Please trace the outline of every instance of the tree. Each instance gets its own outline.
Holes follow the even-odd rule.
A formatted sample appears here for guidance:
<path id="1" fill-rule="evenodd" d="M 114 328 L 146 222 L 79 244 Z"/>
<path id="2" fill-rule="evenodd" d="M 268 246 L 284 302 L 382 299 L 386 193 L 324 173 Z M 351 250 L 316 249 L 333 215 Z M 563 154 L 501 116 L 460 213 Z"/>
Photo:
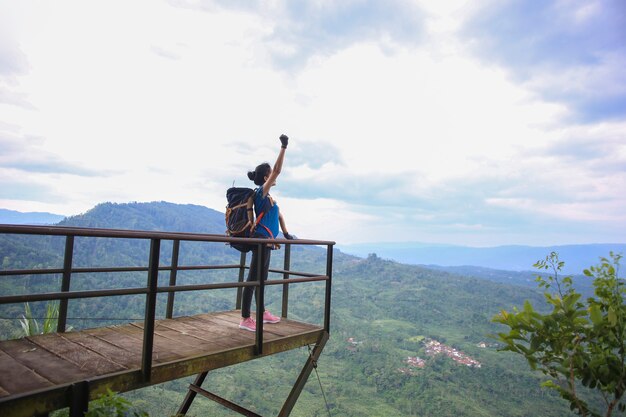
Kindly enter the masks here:
<path id="1" fill-rule="evenodd" d="M 551 378 L 541 385 L 555 390 L 570 403 L 570 408 L 583 416 L 611 416 L 615 410 L 624 411 L 626 407 L 622 400 L 626 387 L 626 346 L 625 339 L 626 313 L 624 280 L 619 278 L 619 266 L 622 255 L 611 252 L 610 259 L 600 258 L 600 264 L 583 271 L 586 276 L 593 279 L 594 295 L 582 303 L 580 294 L 575 290 L 571 277 L 560 278 L 559 274 L 564 264 L 558 257 L 554 252 L 533 266 L 541 270 L 552 270 L 548 277 L 537 276 L 537 281 L 540 287 L 545 289 L 544 295 L 548 306 L 552 311 L 546 314 L 538 313 L 527 300 L 521 311 L 516 308 L 511 312 L 503 311 L 492 320 L 510 327 L 509 333 L 499 333 L 497 339 L 506 345 L 501 350 L 514 352 L 523 355 L 533 370 L 537 369 Z M 595 410 L 583 399 L 586 392 L 599 392 L 604 401 L 603 411 Z"/>

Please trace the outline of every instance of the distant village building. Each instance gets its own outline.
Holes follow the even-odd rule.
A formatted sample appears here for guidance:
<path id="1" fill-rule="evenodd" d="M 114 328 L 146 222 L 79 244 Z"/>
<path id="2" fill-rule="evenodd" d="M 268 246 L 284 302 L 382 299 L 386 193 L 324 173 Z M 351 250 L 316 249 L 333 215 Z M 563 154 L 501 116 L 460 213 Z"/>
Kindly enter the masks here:
<path id="1" fill-rule="evenodd" d="M 435 340 L 431 339 L 425 339 L 424 343 L 426 350 L 426 354 L 430 356 L 434 356 L 442 354 L 450 358 L 456 362 L 460 364 L 465 365 L 469 367 L 473 367 L 480 368 L 482 363 L 470 357 L 464 353 L 456 349 L 441 343 Z"/>
<path id="2" fill-rule="evenodd" d="M 413 367 L 424 368 L 426 364 L 425 360 L 418 357 L 409 357 L 404 361 L 408 365 Z"/>
<path id="3" fill-rule="evenodd" d="M 357 341 L 352 337 L 347 338 L 347 340 L 348 345 L 347 348 L 350 352 L 356 352 L 357 348 L 358 345 L 362 343 Z"/>

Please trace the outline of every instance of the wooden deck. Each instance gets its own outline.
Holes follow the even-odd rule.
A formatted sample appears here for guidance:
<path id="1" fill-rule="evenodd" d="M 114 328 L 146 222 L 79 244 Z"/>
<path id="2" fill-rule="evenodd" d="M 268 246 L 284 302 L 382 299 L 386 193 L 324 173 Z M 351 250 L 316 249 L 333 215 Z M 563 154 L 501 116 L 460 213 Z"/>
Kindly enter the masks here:
<path id="1" fill-rule="evenodd" d="M 255 354 L 255 333 L 238 329 L 240 310 L 157 320 L 155 330 L 152 371 L 150 381 L 144 381 L 141 372 L 141 359 L 143 340 L 143 322 L 90 329 L 74 332 L 48 334 L 0 342 L 0 415 L 4 417 L 37 415 L 68 406 L 73 385 L 86 382 L 92 399 L 105 392 L 107 387 L 116 392 L 123 392 L 258 358 Z M 317 342 L 325 332 L 323 327 L 283 319 L 279 324 L 264 324 L 263 357 Z"/>

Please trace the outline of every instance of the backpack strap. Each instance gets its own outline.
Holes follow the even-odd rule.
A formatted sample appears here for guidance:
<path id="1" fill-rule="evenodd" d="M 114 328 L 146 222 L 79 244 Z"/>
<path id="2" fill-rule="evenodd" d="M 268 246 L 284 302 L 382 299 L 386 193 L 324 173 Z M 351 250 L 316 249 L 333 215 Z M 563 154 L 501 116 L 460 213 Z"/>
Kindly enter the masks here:
<path id="1" fill-rule="evenodd" d="M 260 224 L 261 219 L 262 219 L 266 212 L 266 210 L 262 209 L 259 215 L 254 223 L 254 228 L 258 227 L 258 225 L 262 226 L 268 233 L 271 238 L 274 239 L 274 236 L 270 229 L 266 226 L 262 224 Z M 260 188 L 256 188 L 253 193 L 251 197 L 251 198 L 255 196 L 259 189 Z M 267 205 L 267 201 L 265 205 L 266 207 Z"/>
<path id="2" fill-rule="evenodd" d="M 273 233 L 271 231 L 268 227 L 262 224 L 260 224 L 260 220 L 263 216 L 264 212 L 258 217 L 257 221 L 257 225 L 259 225 L 263 227 L 269 234 L 272 239 L 274 239 Z"/>
<path id="3" fill-rule="evenodd" d="M 247 206 L 247 210 L 246 212 L 248 220 L 248 223 L 251 227 L 255 225 L 254 218 L 254 213 L 253 208 L 255 191 L 253 191 L 250 195 L 246 201 L 245 205 Z"/>

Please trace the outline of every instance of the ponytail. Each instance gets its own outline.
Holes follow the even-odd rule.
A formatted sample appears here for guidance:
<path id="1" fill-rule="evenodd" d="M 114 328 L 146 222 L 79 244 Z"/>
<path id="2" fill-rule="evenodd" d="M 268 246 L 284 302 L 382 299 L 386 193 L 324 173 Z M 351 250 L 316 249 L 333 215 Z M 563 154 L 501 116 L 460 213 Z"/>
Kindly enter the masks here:
<path id="1" fill-rule="evenodd" d="M 266 162 L 257 166 L 254 171 L 250 171 L 246 174 L 250 180 L 254 182 L 254 184 L 260 186 L 264 184 L 265 178 L 268 174 L 271 169 L 270 164 Z"/>

